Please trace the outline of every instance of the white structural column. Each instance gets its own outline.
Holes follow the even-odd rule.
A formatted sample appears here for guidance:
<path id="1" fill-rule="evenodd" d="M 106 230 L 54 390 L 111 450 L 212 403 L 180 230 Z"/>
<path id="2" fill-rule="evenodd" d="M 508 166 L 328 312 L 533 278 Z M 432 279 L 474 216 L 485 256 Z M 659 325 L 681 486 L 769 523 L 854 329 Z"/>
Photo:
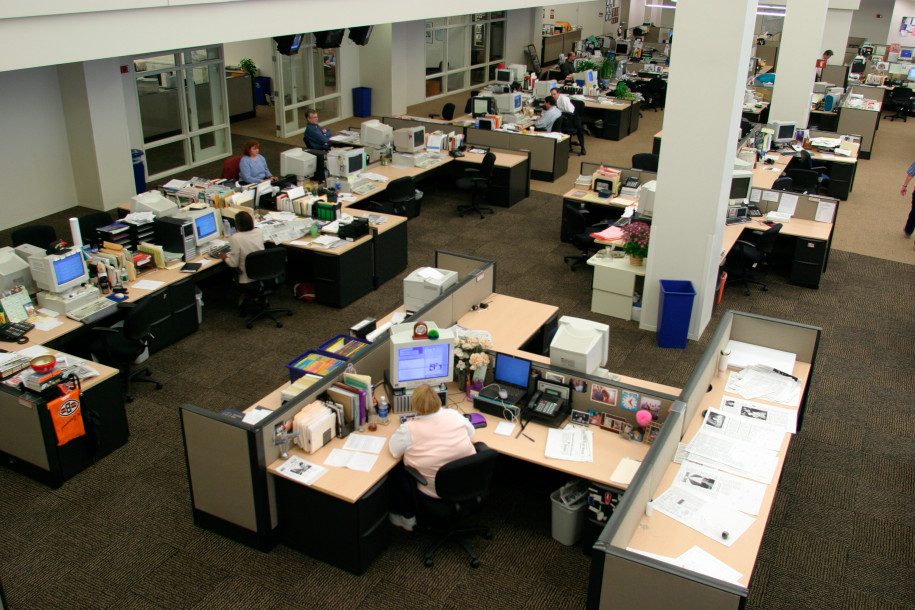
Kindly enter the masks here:
<path id="1" fill-rule="evenodd" d="M 859 8 L 860 0 L 830 0 L 821 44 L 820 53 L 828 49 L 833 50 L 834 54 L 828 63 L 832 65 L 842 65 L 854 11 Z"/>
<path id="2" fill-rule="evenodd" d="M 779 59 L 769 115 L 770 120 L 793 121 L 800 127 L 806 127 L 810 109 L 810 98 L 816 76 L 816 60 L 821 58 L 821 44 L 829 0 L 789 0 L 786 6 L 786 13 L 779 52 Z M 833 49 L 837 54 L 844 53 L 844 47 L 841 51 Z"/>
<path id="3" fill-rule="evenodd" d="M 109 210 L 127 201 L 136 193 L 130 149 L 127 115 L 119 59 L 107 59 L 62 65 L 57 68 L 74 178 L 78 205 L 105 210 Z"/>
<path id="4" fill-rule="evenodd" d="M 680 0 L 677 4 L 674 25 L 675 49 L 672 54 L 664 117 L 658 181 L 646 273 L 640 329 L 657 330 L 660 280 L 690 280 L 696 291 L 688 336 L 697 340 L 710 320 L 721 253 L 725 213 L 739 134 L 739 126 L 748 70 L 757 0 Z M 709 15 L 714 15 L 715 23 L 728 25 L 714 28 L 714 35 L 709 34 Z M 715 70 L 706 69 L 709 57 L 715 57 Z"/>

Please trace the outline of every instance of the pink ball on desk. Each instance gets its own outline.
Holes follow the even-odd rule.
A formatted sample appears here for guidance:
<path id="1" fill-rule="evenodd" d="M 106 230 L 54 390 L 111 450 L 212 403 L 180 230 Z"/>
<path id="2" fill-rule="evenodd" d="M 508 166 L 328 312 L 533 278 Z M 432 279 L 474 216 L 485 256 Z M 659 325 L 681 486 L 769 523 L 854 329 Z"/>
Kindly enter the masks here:
<path id="1" fill-rule="evenodd" d="M 644 427 L 648 425 L 652 421 L 653 417 L 650 411 L 642 409 L 637 412 L 636 417 L 637 422 L 640 427 Z"/>

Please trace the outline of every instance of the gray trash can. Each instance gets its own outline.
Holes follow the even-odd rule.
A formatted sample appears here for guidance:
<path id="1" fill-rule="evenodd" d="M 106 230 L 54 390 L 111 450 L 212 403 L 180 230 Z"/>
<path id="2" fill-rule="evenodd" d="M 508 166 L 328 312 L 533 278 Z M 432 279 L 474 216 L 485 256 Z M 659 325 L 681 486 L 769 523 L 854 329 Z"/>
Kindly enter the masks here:
<path id="1" fill-rule="evenodd" d="M 582 534 L 586 516 L 587 498 L 583 497 L 579 502 L 571 506 L 567 506 L 560 498 L 561 489 L 551 493 L 552 511 L 552 537 L 559 542 L 567 546 L 576 545 Z"/>

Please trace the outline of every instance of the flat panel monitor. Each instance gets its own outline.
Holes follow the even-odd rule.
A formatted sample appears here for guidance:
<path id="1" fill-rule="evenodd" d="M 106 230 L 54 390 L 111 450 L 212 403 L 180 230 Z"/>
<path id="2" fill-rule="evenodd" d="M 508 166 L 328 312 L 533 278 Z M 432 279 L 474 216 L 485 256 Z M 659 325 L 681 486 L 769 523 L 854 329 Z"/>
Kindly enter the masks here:
<path id="1" fill-rule="evenodd" d="M 510 84 L 513 82 L 512 77 L 512 73 L 510 69 L 505 69 L 497 68 L 495 72 L 495 81 L 499 83 L 506 84 Z"/>
<path id="2" fill-rule="evenodd" d="M 769 123 L 768 127 L 772 129 L 774 133 L 773 140 L 776 143 L 784 143 L 794 141 L 797 122 L 781 121 L 773 121 Z"/>
<path id="3" fill-rule="evenodd" d="M 447 330 L 441 330 L 438 338 L 413 339 L 414 323 L 393 326 L 390 341 L 390 363 L 389 376 L 393 388 L 415 388 L 423 384 L 432 386 L 453 381 L 454 341 L 453 333 Z M 435 329 L 434 323 L 427 322 L 429 330 Z"/>
<path id="4" fill-rule="evenodd" d="M 304 33 L 300 34 L 280 36 L 274 37 L 277 47 L 277 51 L 281 54 L 289 56 L 296 55 L 304 38 Z"/>
<path id="5" fill-rule="evenodd" d="M 75 249 L 71 249 L 62 254 L 51 254 L 29 257 L 29 264 L 31 273 L 37 287 L 44 290 L 55 293 L 61 293 L 87 282 L 89 278 L 87 268 L 81 252 Z"/>
<path id="6" fill-rule="evenodd" d="M 495 114 L 496 110 L 495 105 L 495 99 L 491 97 L 477 96 L 472 99 L 471 110 L 472 117 L 480 117 L 489 114 Z"/>
<path id="7" fill-rule="evenodd" d="M 309 153 L 300 148 L 296 148 L 282 152 L 280 158 L 280 173 L 284 176 L 291 174 L 296 176 L 297 180 L 303 180 L 314 175 L 317 163 L 315 155 Z"/>
<path id="8" fill-rule="evenodd" d="M 899 58 L 905 60 L 911 60 L 913 56 L 913 49 L 909 48 L 902 48 L 899 53 Z"/>
<path id="9" fill-rule="evenodd" d="M 407 153 L 413 153 L 423 150 L 425 146 L 425 128 L 421 126 L 400 128 L 394 131 L 394 144 L 396 152 Z"/>
<path id="10" fill-rule="evenodd" d="M 630 51 L 630 46 L 628 42 L 617 42 L 615 50 L 615 53 L 621 55 L 628 55 Z"/>
<path id="11" fill-rule="evenodd" d="M 527 360 L 499 353 L 496 357 L 493 380 L 497 383 L 503 383 L 512 386 L 526 389 L 528 387 L 531 369 L 531 362 Z"/>
<path id="12" fill-rule="evenodd" d="M 752 170 L 734 170 L 732 177 L 729 195 L 728 199 L 735 200 L 747 200 L 752 186 L 753 174 Z"/>
<path id="13" fill-rule="evenodd" d="M 367 26 L 353 27 L 349 28 L 348 37 L 352 41 L 357 45 L 362 46 L 367 45 L 369 41 L 372 32 L 373 26 Z"/>
<path id="14" fill-rule="evenodd" d="M 193 226 L 196 245 L 199 246 L 215 239 L 220 235 L 221 216 L 217 210 L 211 208 L 203 211 L 194 211 L 190 212 L 190 217 L 193 222 Z M 265 184 L 270 185 L 267 181 Z"/>
<path id="15" fill-rule="evenodd" d="M 499 94 L 495 97 L 498 111 L 501 113 L 511 114 L 520 112 L 522 105 L 521 93 L 506 93 L 504 94 Z"/>
<path id="16" fill-rule="evenodd" d="M 335 30 L 331 30 L 314 32 L 315 46 L 322 49 L 338 48 L 342 43 L 345 29 L 339 29 Z"/>
<path id="17" fill-rule="evenodd" d="M 550 346 L 550 364 L 554 366 L 586 374 L 593 374 L 600 367 L 606 363 L 609 346 L 609 326 L 588 320 L 566 316 L 562 316 L 559 320 L 556 332 Z"/>
<path id="18" fill-rule="evenodd" d="M 377 120 L 373 119 L 362 123 L 360 127 L 360 140 L 363 146 L 369 146 L 379 148 L 391 145 L 393 142 L 393 128 Z"/>

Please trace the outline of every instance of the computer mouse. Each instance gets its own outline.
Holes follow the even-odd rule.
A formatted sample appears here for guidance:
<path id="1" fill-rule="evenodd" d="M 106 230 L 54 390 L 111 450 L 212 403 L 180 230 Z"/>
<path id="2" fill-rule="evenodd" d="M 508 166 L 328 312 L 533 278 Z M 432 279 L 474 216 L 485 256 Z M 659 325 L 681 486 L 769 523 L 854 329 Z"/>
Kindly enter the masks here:
<path id="1" fill-rule="evenodd" d="M 501 389 L 498 391 L 498 395 L 501 400 L 506 400 L 508 397 L 508 393 L 505 389 Z"/>

